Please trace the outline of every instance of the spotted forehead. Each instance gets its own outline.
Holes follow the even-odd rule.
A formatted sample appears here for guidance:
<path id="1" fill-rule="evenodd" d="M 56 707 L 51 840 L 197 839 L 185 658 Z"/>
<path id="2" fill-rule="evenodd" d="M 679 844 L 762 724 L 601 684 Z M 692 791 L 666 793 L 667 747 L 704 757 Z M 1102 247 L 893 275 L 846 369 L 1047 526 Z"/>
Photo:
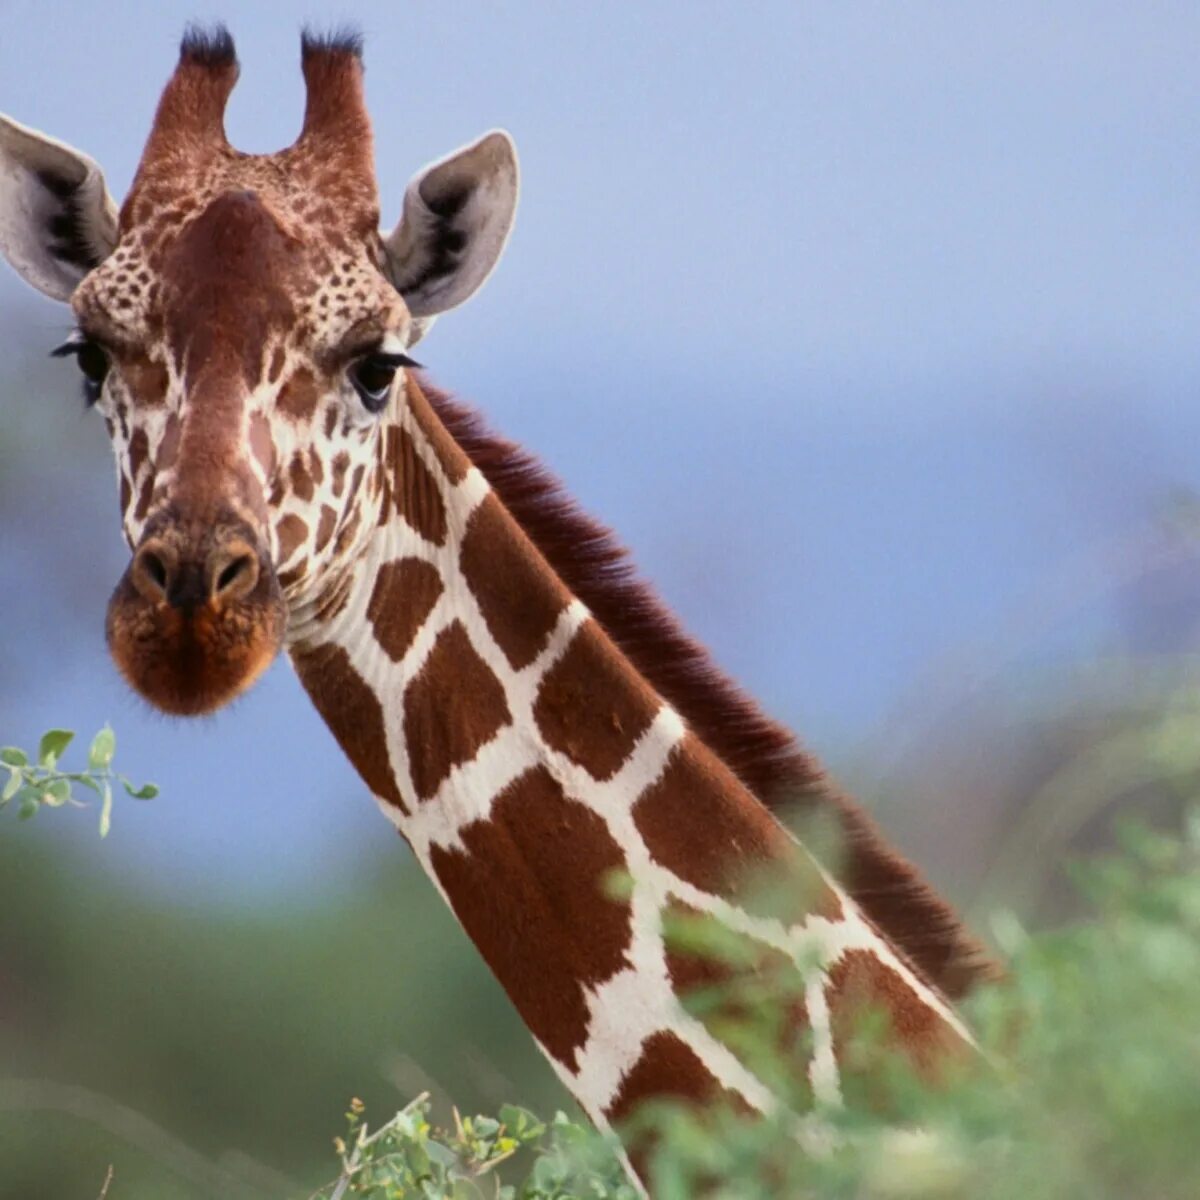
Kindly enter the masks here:
<path id="1" fill-rule="evenodd" d="M 307 157 L 292 150 L 268 157 L 230 153 L 192 176 L 141 178 L 122 210 L 119 242 L 113 253 L 83 281 L 72 300 L 80 324 L 112 344 L 151 349 L 153 343 L 179 339 L 179 328 L 225 319 L 233 329 L 256 335 L 260 354 L 281 342 L 308 347 L 318 357 L 359 332 L 363 341 L 390 332 L 406 338 L 410 319 L 402 300 L 383 274 L 384 256 L 373 195 L 354 195 L 353 185 L 313 168 Z M 264 322 L 261 318 L 264 303 L 273 319 Z"/>

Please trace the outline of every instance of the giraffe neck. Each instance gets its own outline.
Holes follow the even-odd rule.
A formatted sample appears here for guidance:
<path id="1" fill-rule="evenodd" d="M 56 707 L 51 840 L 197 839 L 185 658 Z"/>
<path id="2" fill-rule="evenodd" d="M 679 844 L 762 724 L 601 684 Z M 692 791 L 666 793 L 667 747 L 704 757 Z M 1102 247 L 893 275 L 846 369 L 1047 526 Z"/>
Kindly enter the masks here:
<path id="1" fill-rule="evenodd" d="M 795 1030 L 811 1030 L 806 1071 L 816 1100 L 835 1103 L 840 1094 L 838 1032 L 844 1010 L 869 1003 L 886 1009 L 897 1036 L 920 1064 L 962 1048 L 970 1039 L 940 995 L 760 803 L 743 782 L 646 679 L 550 565 L 411 380 L 394 423 L 383 432 L 377 517 L 348 573 L 319 595 L 293 604 L 290 652 L 303 684 L 349 757 L 478 947 L 558 1073 L 594 1121 L 605 1128 L 646 1096 L 718 1097 L 761 1111 L 773 1101 L 760 1076 L 679 1001 L 688 987 L 713 981 L 713 969 L 671 948 L 663 930 L 675 915 L 711 914 L 755 947 L 758 961 L 816 962 L 791 1010 Z M 763 908 L 751 895 L 746 878 L 765 867 L 785 870 L 793 884 L 786 905 Z"/>

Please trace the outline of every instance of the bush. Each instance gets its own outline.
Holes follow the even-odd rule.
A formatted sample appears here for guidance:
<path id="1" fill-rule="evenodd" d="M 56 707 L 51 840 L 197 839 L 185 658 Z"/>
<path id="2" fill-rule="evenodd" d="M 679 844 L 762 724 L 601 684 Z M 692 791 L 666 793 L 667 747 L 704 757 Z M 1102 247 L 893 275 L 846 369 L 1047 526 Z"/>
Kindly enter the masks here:
<path id="1" fill-rule="evenodd" d="M 634 1118 L 634 1135 L 651 1137 L 650 1190 L 656 1200 L 685 1200 L 698 1195 L 744 1199 L 810 1196 L 828 1200 L 941 1200 L 969 1196 L 979 1200 L 1046 1200 L 1077 1196 L 1095 1200 L 1192 1200 L 1200 1194 L 1200 1158 L 1194 1143 L 1200 1112 L 1200 827 L 1198 816 L 1178 838 L 1130 824 L 1121 829 L 1123 851 L 1075 871 L 1095 918 L 1061 931 L 1028 935 L 1012 917 L 998 916 L 994 927 L 1012 960 L 1007 980 L 979 992 L 966 1007 L 984 1054 L 976 1068 L 931 1089 L 894 1061 L 887 1062 L 887 1111 L 850 1091 L 843 1106 L 799 1118 L 785 1108 L 769 1119 L 657 1103 Z M 339 1191 L 376 1200 L 494 1195 L 518 1200 L 626 1196 L 617 1165 L 598 1137 L 559 1114 L 548 1128 L 519 1108 L 462 1123 L 449 1135 L 430 1129 L 424 1096 L 369 1139 L 355 1111 Z M 484 1192 L 481 1178 L 524 1148 L 534 1155 L 524 1181 Z M 866 1021 L 848 1054 L 873 1053 L 886 1032 L 877 1021 Z M 742 1044 L 779 1028 L 769 1006 L 758 1007 Z"/>

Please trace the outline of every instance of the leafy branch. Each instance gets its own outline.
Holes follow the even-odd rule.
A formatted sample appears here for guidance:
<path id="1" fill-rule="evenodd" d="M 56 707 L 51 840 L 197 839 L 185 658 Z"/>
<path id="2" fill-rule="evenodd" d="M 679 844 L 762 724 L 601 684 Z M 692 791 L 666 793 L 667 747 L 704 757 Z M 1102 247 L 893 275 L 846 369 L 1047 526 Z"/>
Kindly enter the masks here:
<path id="1" fill-rule="evenodd" d="M 571 1200 L 582 1195 L 599 1200 L 635 1200 L 636 1195 L 607 1144 L 594 1131 L 571 1121 L 561 1112 L 548 1125 L 523 1108 L 504 1104 L 496 1116 L 462 1117 L 455 1108 L 453 1130 L 438 1130 L 429 1122 L 430 1096 L 424 1092 L 377 1130 L 370 1132 L 364 1118 L 364 1105 L 356 1098 L 349 1105 L 347 1135 L 333 1140 L 343 1168 L 340 1176 L 310 1200 L 343 1200 L 349 1193 L 363 1200 L 483 1200 Z M 531 1151 L 535 1158 L 523 1184 L 503 1184 L 494 1171 L 522 1150 Z M 490 1175 L 491 1186 L 486 1191 L 479 1180 Z"/>
<path id="2" fill-rule="evenodd" d="M 158 787 L 150 782 L 136 788 L 127 777 L 114 771 L 112 765 L 116 747 L 115 733 L 106 724 L 93 738 L 88 751 L 86 768 L 78 771 L 60 770 L 59 761 L 76 736 L 72 730 L 50 729 L 40 739 L 36 759 L 32 760 L 24 750 L 12 746 L 0 748 L 0 766 L 8 771 L 8 778 L 0 792 L 0 810 L 15 803 L 19 819 L 30 819 L 43 807 L 57 808 L 62 806 L 87 807 L 75 794 L 76 786 L 89 789 L 100 797 L 99 833 L 105 838 L 110 830 L 114 784 L 119 784 L 131 798 L 150 801 L 158 794 Z"/>

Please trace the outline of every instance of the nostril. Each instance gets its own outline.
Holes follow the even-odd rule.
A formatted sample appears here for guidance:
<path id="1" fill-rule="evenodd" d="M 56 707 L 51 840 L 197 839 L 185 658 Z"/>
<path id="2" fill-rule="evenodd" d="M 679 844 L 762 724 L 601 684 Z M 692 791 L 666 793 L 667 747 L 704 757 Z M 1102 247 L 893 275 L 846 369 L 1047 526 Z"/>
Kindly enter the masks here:
<path id="1" fill-rule="evenodd" d="M 151 542 L 141 547 L 134 556 L 132 575 L 134 584 L 148 599 L 159 601 L 167 598 L 173 579 L 175 556 L 163 543 Z"/>
<path id="2" fill-rule="evenodd" d="M 211 595 L 216 600 L 228 602 L 245 597 L 255 586 L 259 577 L 259 567 L 257 555 L 244 542 L 238 541 L 213 555 L 209 562 Z"/>
<path id="3" fill-rule="evenodd" d="M 240 579 L 248 575 L 252 568 L 252 560 L 247 554 L 236 558 L 222 569 L 216 581 L 215 591 L 218 595 L 224 592 Z"/>
<path id="4" fill-rule="evenodd" d="M 152 552 L 146 552 L 142 558 L 142 568 L 154 584 L 165 593 L 167 586 L 167 570 L 165 565 L 159 557 Z"/>

